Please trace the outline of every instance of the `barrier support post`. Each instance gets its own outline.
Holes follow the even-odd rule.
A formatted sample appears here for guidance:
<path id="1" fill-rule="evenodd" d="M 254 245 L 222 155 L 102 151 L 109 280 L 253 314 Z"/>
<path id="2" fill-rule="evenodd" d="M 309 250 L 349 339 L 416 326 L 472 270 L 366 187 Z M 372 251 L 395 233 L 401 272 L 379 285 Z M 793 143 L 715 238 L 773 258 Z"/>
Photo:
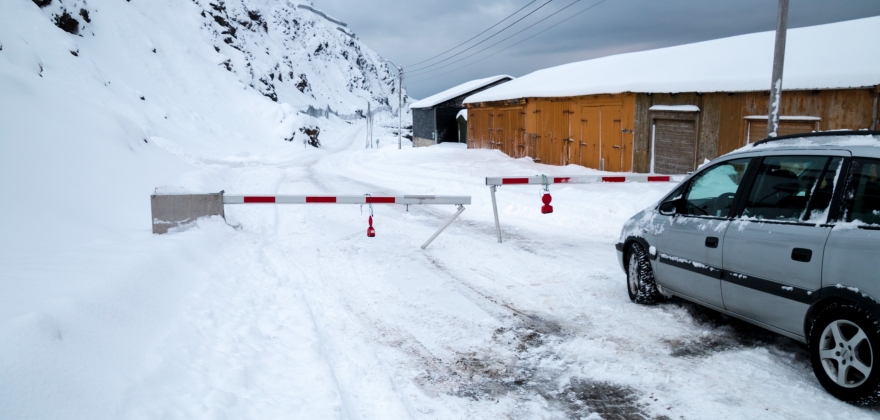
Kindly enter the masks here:
<path id="1" fill-rule="evenodd" d="M 491 185 L 490 188 L 493 209 L 495 225 L 498 241 L 498 243 L 502 243 L 502 239 L 496 200 L 496 191 L 497 185 Z"/>
<path id="2" fill-rule="evenodd" d="M 458 205 L 458 210 L 447 222 L 426 241 L 421 247 L 423 250 L 427 248 L 433 240 L 447 228 L 465 209 L 464 205 Z"/>

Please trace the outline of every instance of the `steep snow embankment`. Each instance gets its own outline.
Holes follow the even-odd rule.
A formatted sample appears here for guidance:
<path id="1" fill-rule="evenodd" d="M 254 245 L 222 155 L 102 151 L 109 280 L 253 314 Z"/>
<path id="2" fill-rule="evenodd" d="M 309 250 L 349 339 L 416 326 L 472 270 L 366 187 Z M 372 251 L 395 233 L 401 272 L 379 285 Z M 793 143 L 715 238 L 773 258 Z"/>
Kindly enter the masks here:
<path id="1" fill-rule="evenodd" d="M 0 3 L 0 351 L 0 418 L 113 418 L 127 386 L 148 361 L 145 350 L 156 344 L 187 292 L 210 279 L 203 270 L 229 233 L 217 222 L 186 238 L 155 238 L 150 235 L 149 196 L 157 186 L 170 186 L 196 191 L 216 191 L 229 187 L 229 167 L 315 159 L 328 152 L 303 146 L 299 127 L 320 125 L 330 148 L 334 134 L 350 126 L 337 119 L 315 119 L 296 112 L 302 104 L 350 113 L 364 107 L 362 96 L 372 99 L 374 108 L 394 97 L 393 78 L 376 55 L 356 39 L 335 29 L 337 25 L 293 2 L 136 0 L 5 0 Z"/>

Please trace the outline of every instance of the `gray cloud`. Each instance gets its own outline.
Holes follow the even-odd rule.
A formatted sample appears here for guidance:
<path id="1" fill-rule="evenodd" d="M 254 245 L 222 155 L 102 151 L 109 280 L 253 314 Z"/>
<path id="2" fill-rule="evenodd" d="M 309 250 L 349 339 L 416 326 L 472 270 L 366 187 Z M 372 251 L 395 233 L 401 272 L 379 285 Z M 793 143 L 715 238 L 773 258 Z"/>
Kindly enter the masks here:
<path id="1" fill-rule="evenodd" d="M 411 65 L 441 52 L 475 35 L 526 4 L 529 0 L 472 1 L 468 0 L 381 0 L 367 2 L 351 0 L 314 0 L 314 5 L 342 20 L 368 45 L 383 56 L 406 68 L 405 85 L 413 97 L 421 98 L 468 80 L 498 74 L 523 75 L 542 68 L 612 54 L 643 50 L 775 29 L 777 0 L 706 1 L 702 0 L 607 0 L 594 8 L 516 46 L 470 66 L 466 65 L 534 34 L 599 1 L 581 0 L 573 6 L 515 37 L 459 63 L 432 72 L 422 71 L 411 74 L 406 70 L 420 67 Z M 789 27 L 800 27 L 880 15 L 880 0 L 790 0 Z M 457 60 L 496 42 L 566 6 L 574 0 L 555 0 L 541 10 L 487 42 L 451 60 Z M 547 0 L 539 0 L 526 10 L 531 10 Z"/>

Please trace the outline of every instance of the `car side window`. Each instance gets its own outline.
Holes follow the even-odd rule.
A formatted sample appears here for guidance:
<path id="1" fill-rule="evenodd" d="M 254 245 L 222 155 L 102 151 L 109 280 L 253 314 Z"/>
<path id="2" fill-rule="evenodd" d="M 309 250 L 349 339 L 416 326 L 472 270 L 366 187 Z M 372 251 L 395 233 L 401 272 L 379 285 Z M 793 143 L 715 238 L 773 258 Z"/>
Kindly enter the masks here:
<path id="1" fill-rule="evenodd" d="M 764 158 L 758 168 L 757 175 L 743 211 L 743 216 L 764 220 L 796 222 L 810 220 L 825 220 L 832 195 L 836 177 L 842 161 L 840 157 L 814 156 L 774 156 Z"/>
<path id="2" fill-rule="evenodd" d="M 684 201 L 684 214 L 698 216 L 727 217 L 734 198 L 750 162 L 750 158 L 732 160 L 721 163 L 696 176 L 690 183 L 690 187 Z"/>
<path id="3" fill-rule="evenodd" d="M 853 166 L 850 172 L 852 176 L 849 182 L 848 198 L 852 200 L 851 209 L 847 216 L 847 221 L 868 225 L 880 225 L 880 160 L 872 159 L 861 159 L 855 158 L 853 162 Z"/>

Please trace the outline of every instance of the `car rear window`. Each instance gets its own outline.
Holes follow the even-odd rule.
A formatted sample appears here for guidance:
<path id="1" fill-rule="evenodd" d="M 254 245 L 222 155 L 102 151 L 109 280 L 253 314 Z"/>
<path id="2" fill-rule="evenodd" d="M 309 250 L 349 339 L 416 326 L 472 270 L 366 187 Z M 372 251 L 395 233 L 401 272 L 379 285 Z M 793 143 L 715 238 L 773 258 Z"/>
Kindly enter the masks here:
<path id="1" fill-rule="evenodd" d="M 851 171 L 852 176 L 849 182 L 849 192 L 852 199 L 852 208 L 847 217 L 847 221 L 852 222 L 859 222 L 871 225 L 880 225 L 880 177 L 880 160 L 872 159 L 857 159 L 853 159 L 853 167 Z"/>
<path id="2" fill-rule="evenodd" d="M 838 171 L 842 162 L 841 157 L 813 156 L 771 156 L 763 159 L 743 211 L 743 216 L 765 220 L 799 222 L 808 220 L 823 221 L 827 218 L 827 212 L 831 199 Z"/>

